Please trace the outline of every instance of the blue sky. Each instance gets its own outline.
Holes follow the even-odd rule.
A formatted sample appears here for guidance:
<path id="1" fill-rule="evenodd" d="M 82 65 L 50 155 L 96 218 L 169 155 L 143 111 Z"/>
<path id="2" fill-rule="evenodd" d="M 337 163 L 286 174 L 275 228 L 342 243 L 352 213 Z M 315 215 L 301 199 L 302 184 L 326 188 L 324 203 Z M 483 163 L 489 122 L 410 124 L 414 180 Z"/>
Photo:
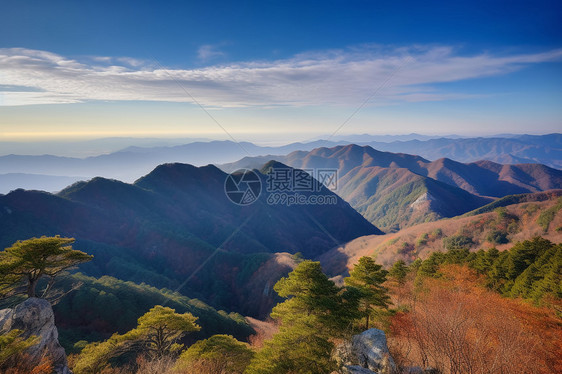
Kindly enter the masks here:
<path id="1" fill-rule="evenodd" d="M 480 135 L 498 133 L 549 133 L 562 129 L 562 5 L 557 1 L 453 1 L 449 2 L 347 1 L 284 1 L 191 2 L 177 1 L 4 1 L 0 3 L 0 136 L 5 140 L 32 140 L 48 138 L 81 138 L 109 136 L 193 136 L 227 137 L 215 120 L 237 139 L 290 141 L 329 136 L 359 108 L 339 133 L 411 133 Z"/>

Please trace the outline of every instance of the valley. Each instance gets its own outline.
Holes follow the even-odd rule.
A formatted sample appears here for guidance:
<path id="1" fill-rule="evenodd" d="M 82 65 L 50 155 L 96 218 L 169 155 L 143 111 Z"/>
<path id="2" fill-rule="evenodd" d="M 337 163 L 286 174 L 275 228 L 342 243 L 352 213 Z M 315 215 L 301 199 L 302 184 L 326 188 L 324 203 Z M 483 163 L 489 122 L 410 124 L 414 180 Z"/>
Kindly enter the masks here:
<path id="1" fill-rule="evenodd" d="M 371 258 L 388 270 L 401 260 L 410 273 L 418 261 L 433 258 L 432 254 L 461 250 L 471 252 L 493 249 L 508 251 L 517 243 L 541 237 L 555 243 L 562 242 L 562 171 L 538 164 L 503 165 L 483 160 L 467 164 L 448 159 L 429 161 L 420 156 L 379 151 L 368 146 L 347 145 L 292 152 L 283 156 L 247 157 L 230 164 L 200 166 L 178 163 L 161 164 L 133 183 L 100 177 L 73 183 L 57 193 L 18 189 L 0 197 L 0 244 L 6 247 L 23 238 L 58 235 L 76 238 L 75 247 L 95 257 L 57 284 L 60 291 L 69 294 L 53 307 L 61 342 L 68 353 L 79 355 L 89 342 L 106 340 L 115 333 L 124 334 L 135 327 L 136 321 L 154 305 L 164 305 L 196 317 L 203 328 L 182 340 L 186 345 L 225 333 L 241 341 L 250 341 L 258 347 L 279 333 L 277 325 L 265 321 L 283 300 L 276 291 L 276 284 L 309 260 L 319 261 L 323 272 L 341 288 L 361 258 Z M 305 175 L 304 183 L 320 189 L 281 191 L 303 195 L 307 204 L 283 204 L 278 201 L 279 191 L 272 189 L 271 175 Z M 254 170 L 261 193 L 247 205 L 234 203 L 227 189 L 237 188 L 226 183 L 241 183 L 244 172 L 226 173 L 245 168 Z M 314 179 L 320 171 L 337 172 L 336 178 L 322 182 Z M 402 299 L 402 291 L 387 283 L 392 297 Z M 375 323 L 399 323 L 391 316 L 375 318 Z M 319 195 L 333 204 L 314 204 Z M 119 310 L 127 310 L 118 318 L 113 317 Z"/>

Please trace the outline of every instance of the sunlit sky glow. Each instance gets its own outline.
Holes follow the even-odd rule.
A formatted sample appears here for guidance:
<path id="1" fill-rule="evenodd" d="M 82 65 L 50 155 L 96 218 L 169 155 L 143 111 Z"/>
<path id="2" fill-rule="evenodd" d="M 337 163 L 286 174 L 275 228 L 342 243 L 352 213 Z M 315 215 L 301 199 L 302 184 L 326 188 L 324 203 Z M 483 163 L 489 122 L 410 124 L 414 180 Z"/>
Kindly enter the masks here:
<path id="1" fill-rule="evenodd" d="M 487 135 L 502 133 L 550 133 L 562 129 L 562 8 L 557 1 L 535 1 L 453 2 L 445 5 L 440 2 L 342 1 L 313 2 L 283 1 L 187 3 L 147 1 L 122 2 L 88 1 L 4 1 L 0 6 L 0 140 L 79 139 L 111 136 L 166 137 L 182 136 L 227 138 L 215 120 L 237 139 L 260 141 L 285 140 L 292 141 L 329 136 L 356 111 L 339 133 L 399 134 L 404 133 Z"/>

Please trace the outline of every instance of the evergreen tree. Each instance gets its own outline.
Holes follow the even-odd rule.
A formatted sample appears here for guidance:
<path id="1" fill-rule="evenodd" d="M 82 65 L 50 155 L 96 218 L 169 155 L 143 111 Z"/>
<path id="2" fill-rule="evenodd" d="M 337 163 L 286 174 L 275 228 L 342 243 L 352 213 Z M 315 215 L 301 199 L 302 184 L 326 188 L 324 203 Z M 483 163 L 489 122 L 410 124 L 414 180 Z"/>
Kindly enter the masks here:
<path id="1" fill-rule="evenodd" d="M 191 373 L 210 374 L 219 373 L 242 374 L 255 353 L 248 347 L 248 344 L 240 342 L 230 335 L 220 335 L 214 335 L 207 339 L 198 341 L 181 354 L 175 366 L 175 372 L 180 373 Z"/>
<path id="2" fill-rule="evenodd" d="M 357 289 L 360 295 L 362 307 L 362 313 L 366 318 L 366 329 L 368 329 L 370 316 L 374 308 L 388 308 L 390 301 L 387 290 L 382 284 L 386 281 L 387 271 L 382 269 L 382 265 L 376 264 L 374 260 L 370 257 L 361 257 L 358 262 L 350 273 L 350 276 L 344 279 L 345 286 Z"/>
<path id="3" fill-rule="evenodd" d="M 43 277 L 49 277 L 49 284 L 43 293 L 44 297 L 52 285 L 57 275 L 74 266 L 91 260 L 93 257 L 83 252 L 72 249 L 73 238 L 49 237 L 42 236 L 41 238 L 34 238 L 22 241 L 18 241 L 0 253 L 0 295 L 5 297 L 20 293 L 24 293 L 22 287 L 28 297 L 35 297 L 37 283 Z"/>
<path id="4" fill-rule="evenodd" d="M 408 268 L 403 260 L 397 260 L 389 271 L 388 275 L 396 280 L 399 285 L 403 285 L 405 283 L 405 279 L 408 273 Z"/>
<path id="5" fill-rule="evenodd" d="M 156 357 L 161 357 L 178 351 L 180 347 L 177 343 L 186 333 L 200 330 L 200 327 L 194 322 L 198 319 L 189 313 L 180 314 L 176 313 L 174 309 L 157 305 L 138 319 L 138 327 L 130 332 L 132 336 L 145 342 L 146 349 Z"/>
<path id="6" fill-rule="evenodd" d="M 138 319 L 138 327 L 122 335 L 116 334 L 104 342 L 94 342 L 84 347 L 73 368 L 74 372 L 80 374 L 93 374 L 98 373 L 108 366 L 111 359 L 130 352 L 147 354 L 153 358 L 160 358 L 167 355 L 177 354 L 183 346 L 177 343 L 188 332 L 197 331 L 201 328 L 194 322 L 198 319 L 189 313 L 179 314 L 173 309 L 157 305 Z"/>
<path id="7" fill-rule="evenodd" d="M 343 336 L 353 320 L 358 317 L 357 311 L 358 303 L 357 293 L 353 291 L 347 292 L 339 288 L 323 274 L 319 263 L 307 260 L 302 262 L 286 277 L 277 282 L 274 289 L 280 296 L 289 299 L 273 308 L 271 316 L 280 322 L 280 330 L 270 341 L 266 342 L 264 348 L 258 352 L 245 372 L 251 374 L 276 374 L 283 373 L 322 374 L 332 372 L 335 368 L 335 364 L 331 358 L 333 347 L 332 338 Z"/>

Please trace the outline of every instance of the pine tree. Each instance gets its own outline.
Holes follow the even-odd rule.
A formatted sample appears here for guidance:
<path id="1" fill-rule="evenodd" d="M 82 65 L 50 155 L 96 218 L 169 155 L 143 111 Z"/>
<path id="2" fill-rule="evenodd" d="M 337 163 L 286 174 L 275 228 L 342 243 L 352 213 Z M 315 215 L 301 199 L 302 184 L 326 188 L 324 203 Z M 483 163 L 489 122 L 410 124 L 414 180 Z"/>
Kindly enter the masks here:
<path id="1" fill-rule="evenodd" d="M 146 342 L 146 348 L 153 356 L 158 357 L 177 352 L 180 347 L 177 343 L 186 333 L 200 330 L 200 327 L 194 322 L 198 319 L 189 313 L 181 314 L 175 313 L 174 309 L 157 305 L 138 319 L 138 324 L 137 328 L 131 331 L 130 334 Z"/>
<path id="2" fill-rule="evenodd" d="M 42 236 L 41 238 L 34 238 L 22 241 L 18 241 L 0 253 L 0 296 L 9 296 L 23 292 L 22 286 L 28 297 L 35 297 L 37 283 L 43 277 L 49 277 L 49 283 L 43 295 L 47 292 L 52 285 L 56 276 L 68 269 L 79 264 L 89 261 L 94 257 L 83 252 L 72 249 L 73 238 L 49 237 Z"/>
<path id="3" fill-rule="evenodd" d="M 91 374 L 98 373 L 108 366 L 111 359 L 130 352 L 142 353 L 156 359 L 169 355 L 177 354 L 183 346 L 177 342 L 186 334 L 193 331 L 199 331 L 200 327 L 194 322 L 198 319 L 189 313 L 179 314 L 173 309 L 157 305 L 138 319 L 138 326 L 132 330 L 122 335 L 115 334 L 106 341 L 90 343 L 83 349 L 73 368 L 74 372 L 78 374 Z"/>
<path id="4" fill-rule="evenodd" d="M 390 270 L 388 274 L 388 275 L 396 280 L 399 285 L 403 285 L 405 283 L 405 279 L 408 273 L 408 268 L 403 260 L 399 260 L 394 263 L 394 264 Z"/>
<path id="5" fill-rule="evenodd" d="M 376 264 L 374 260 L 370 257 L 361 257 L 358 262 L 350 273 L 350 276 L 344 279 L 345 286 L 357 289 L 360 294 L 363 314 L 366 318 L 366 329 L 369 329 L 369 321 L 371 313 L 375 308 L 388 308 L 390 301 L 387 289 L 381 285 L 386 281 L 387 271 L 382 269 L 382 265 Z"/>
<path id="6" fill-rule="evenodd" d="M 229 335 L 220 335 L 214 335 L 207 339 L 198 341 L 181 354 L 175 366 L 175 372 L 180 373 L 197 373 L 204 374 L 219 373 L 242 374 L 255 353 L 249 347 L 247 343 L 243 343 Z"/>
<path id="7" fill-rule="evenodd" d="M 296 372 L 304 374 L 319 374 L 328 373 L 335 369 L 335 364 L 331 358 L 333 348 L 332 337 L 342 337 L 353 320 L 358 317 L 357 311 L 358 303 L 357 293 L 352 292 L 346 292 L 338 287 L 323 274 L 319 263 L 306 260 L 300 263 L 286 278 L 282 278 L 273 288 L 280 296 L 288 299 L 274 308 L 270 316 L 280 322 L 280 330 L 270 341 L 266 342 L 264 348 L 258 352 L 245 372 L 251 374 L 272 374 Z"/>

